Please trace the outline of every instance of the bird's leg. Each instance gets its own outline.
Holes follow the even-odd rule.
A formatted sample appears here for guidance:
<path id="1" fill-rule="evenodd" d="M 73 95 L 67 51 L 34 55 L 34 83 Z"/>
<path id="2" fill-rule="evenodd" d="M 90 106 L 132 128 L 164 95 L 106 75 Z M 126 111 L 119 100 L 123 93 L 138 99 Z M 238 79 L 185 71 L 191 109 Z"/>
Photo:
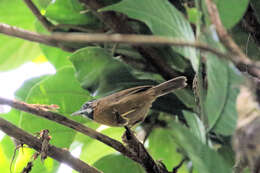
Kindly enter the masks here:
<path id="1" fill-rule="evenodd" d="M 127 123 L 127 119 L 121 116 L 119 112 L 116 110 L 113 111 L 113 112 L 116 116 L 116 118 L 117 124 L 122 125 L 126 125 Z"/>
<path id="2" fill-rule="evenodd" d="M 126 134 L 126 139 L 129 140 L 131 139 L 133 134 L 132 133 L 129 127 L 128 126 L 124 126 L 125 130 L 126 128 L 125 136 Z"/>

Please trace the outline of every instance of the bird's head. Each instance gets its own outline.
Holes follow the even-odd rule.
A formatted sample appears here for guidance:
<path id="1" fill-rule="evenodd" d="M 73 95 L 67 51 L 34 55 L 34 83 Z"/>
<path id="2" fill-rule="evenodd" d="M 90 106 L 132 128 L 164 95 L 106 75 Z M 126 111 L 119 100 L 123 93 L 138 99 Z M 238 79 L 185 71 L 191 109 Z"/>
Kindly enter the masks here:
<path id="1" fill-rule="evenodd" d="M 93 112 L 94 112 L 93 108 L 93 104 L 94 100 L 90 101 L 89 101 L 83 104 L 80 110 L 75 112 L 71 114 L 72 116 L 79 115 L 84 115 L 82 116 L 87 117 L 93 120 L 94 116 L 93 118 Z"/>

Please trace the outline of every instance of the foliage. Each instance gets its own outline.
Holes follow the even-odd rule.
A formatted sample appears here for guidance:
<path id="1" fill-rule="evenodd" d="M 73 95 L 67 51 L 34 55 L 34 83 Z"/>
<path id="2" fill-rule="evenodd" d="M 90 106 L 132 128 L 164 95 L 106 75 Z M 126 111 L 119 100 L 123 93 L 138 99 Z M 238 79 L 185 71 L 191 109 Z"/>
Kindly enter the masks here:
<path id="1" fill-rule="evenodd" d="M 221 149 L 228 147 L 219 141 L 228 139 L 229 146 L 236 126 L 237 116 L 235 104 L 239 89 L 239 85 L 243 80 L 241 75 L 232 63 L 209 53 L 202 53 L 194 48 L 188 47 L 165 46 L 156 48 L 161 54 L 161 59 L 167 63 L 178 73 L 188 76 L 190 80 L 195 76 L 199 76 L 197 79 L 201 86 L 195 86 L 198 94 L 193 94 L 191 80 L 187 88 L 159 99 L 153 105 L 151 113 L 163 111 L 157 120 L 165 122 L 165 126 L 157 128 L 155 124 L 145 144 L 153 158 L 162 162 L 170 172 L 182 159 L 186 159 L 185 164 L 177 171 L 182 173 L 195 172 L 209 173 L 216 172 L 231 172 L 233 162 L 225 162 L 227 153 L 215 149 L 217 145 Z M 5 71 L 13 69 L 40 56 L 44 56 L 56 69 L 56 74 L 35 78 L 24 82 L 22 86 L 15 94 L 16 98 L 22 101 L 35 104 L 54 104 L 60 107 L 57 111 L 66 116 L 97 130 L 100 125 L 92 121 L 77 117 L 71 117 L 70 114 L 80 108 L 84 102 L 110 94 L 120 90 L 135 86 L 156 84 L 163 81 L 159 73 L 139 69 L 126 63 L 121 59 L 114 56 L 113 44 L 88 44 L 71 46 L 77 51 L 69 52 L 61 49 L 0 35 L 0 70 Z M 195 0 L 195 4 L 201 4 L 201 6 L 182 4 L 186 11 L 180 11 L 181 7 L 173 5 L 169 0 L 112 0 L 104 2 L 106 7 L 99 9 L 98 13 L 113 11 L 132 19 L 127 21 L 130 27 L 137 28 L 136 33 L 164 36 L 192 42 L 198 40 L 225 53 L 225 49 L 212 30 L 205 5 L 203 0 Z M 78 147 L 82 149 L 79 158 L 105 172 L 123 172 L 127 173 L 144 172 L 142 167 L 128 158 L 124 157 L 108 146 L 49 120 L 42 119 L 24 112 L 12 109 L 9 113 L 0 115 L 2 117 L 33 134 L 43 129 L 48 129 L 52 137 L 50 143 L 58 147 L 67 148 L 71 151 Z M 98 30 L 103 30 L 109 33 L 107 26 L 94 15 L 79 0 L 33 0 L 45 17 L 53 23 L 61 26 L 57 30 L 61 32 L 69 32 L 79 27 L 93 31 Z M 8 24 L 39 33 L 48 33 L 21 0 L 0 0 L 0 22 Z M 249 0 L 232 1 L 216 0 L 221 19 L 225 27 L 231 30 L 234 37 L 243 47 L 246 43 L 245 36 L 238 24 L 248 7 Z M 15 146 L 9 137 L 5 136 L 0 142 L 1 171 L 8 172 Z M 31 172 L 57 172 L 60 163 L 49 158 L 43 164 L 38 159 Z M 143 61 L 149 65 L 141 53 L 129 46 L 118 45 L 116 55 L 129 56 L 134 60 Z M 14 172 L 20 172 L 32 155 L 32 149 L 24 152 L 19 152 L 13 164 Z M 108 128 L 100 132 L 120 141 L 124 128 Z M 258 46 L 253 42 L 249 42 L 249 55 L 259 55 L 259 50 L 253 48 Z M 260 8 L 260 4 L 255 0 L 251 0 L 256 8 Z M 230 158 L 234 159 L 234 152 L 228 152 Z M 202 57 L 207 59 L 202 62 Z M 257 13 L 258 21 L 260 15 Z M 83 32 L 81 29 L 76 32 Z M 145 129 L 145 124 L 141 131 Z"/>

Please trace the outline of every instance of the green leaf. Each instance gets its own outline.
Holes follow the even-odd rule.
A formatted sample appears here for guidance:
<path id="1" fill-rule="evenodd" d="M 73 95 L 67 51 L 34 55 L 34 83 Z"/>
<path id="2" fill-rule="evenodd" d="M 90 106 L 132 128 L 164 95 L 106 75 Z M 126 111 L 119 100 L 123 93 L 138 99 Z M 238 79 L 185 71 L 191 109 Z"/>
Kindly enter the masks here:
<path id="1" fill-rule="evenodd" d="M 149 136 L 148 141 L 148 148 L 149 152 L 152 156 L 154 159 L 162 161 L 169 171 L 170 170 L 171 170 L 180 163 L 183 158 L 182 154 L 177 151 L 178 147 L 171 135 L 171 130 L 167 129 L 159 128 L 155 128 Z M 182 166 L 178 171 L 179 173 L 179 171 L 183 173 L 186 172 L 188 172 L 184 166 Z"/>
<path id="2" fill-rule="evenodd" d="M 82 14 L 82 11 L 86 10 L 82 4 L 80 4 L 78 0 L 57 0 L 52 3 L 46 8 L 46 13 L 45 15 L 49 18 L 59 23 L 64 24 L 84 25 L 89 25 L 93 24 L 97 22 L 97 19 L 89 12 L 83 12 Z"/>
<path id="3" fill-rule="evenodd" d="M 128 158 L 127 158 L 124 156 L 116 154 L 112 154 L 102 158 L 96 162 L 94 164 L 95 167 L 102 171 L 106 173 L 123 173 L 121 172 L 128 173 L 143 173 L 145 172 L 141 166 Z"/>
<path id="4" fill-rule="evenodd" d="M 15 149 L 15 145 L 11 138 L 12 137 L 10 137 L 6 135 L 5 135 L 3 139 L 1 140 L 0 145 L 1 149 L 0 149 L 3 154 L 8 161 L 11 161 L 11 159 L 13 156 Z M 8 167 L 9 169 L 9 165 L 8 163 Z M 1 161 L 1 163 L 0 166 L 2 163 Z"/>
<path id="5" fill-rule="evenodd" d="M 9 136 L 5 136 L 0 142 L 0 155 L 1 161 L 0 168 L 1 172 L 10 172 L 10 171 L 9 167 L 12 156 L 12 155 L 14 152 L 15 147 L 13 142 L 11 140 Z"/>
<path id="6" fill-rule="evenodd" d="M 74 76 L 74 71 L 72 67 L 66 67 L 61 69 L 54 75 L 50 76 L 43 80 L 38 83 L 32 87 L 26 99 L 26 103 L 41 104 L 45 104 L 49 105 L 54 104 L 60 106 L 59 112 L 64 115 L 68 115 L 80 108 L 83 103 L 87 100 L 91 99 L 89 93 L 82 89 L 77 81 Z M 48 120 L 23 112 L 21 113 L 20 126 L 21 128 L 32 133 L 39 132 L 44 129 L 48 129 L 52 138 L 50 143 L 58 147 L 65 148 L 69 148 L 75 136 L 76 132 L 69 128 Z M 51 158 L 49 162 L 50 166 L 45 168 L 43 164 L 39 164 L 39 169 L 47 169 L 55 170 L 57 166 L 58 162 L 55 162 Z M 82 117 L 68 117 L 78 121 L 82 123 L 88 121 Z"/>
<path id="7" fill-rule="evenodd" d="M 128 17 L 136 19 L 141 21 L 145 23 L 155 35 L 159 35 L 183 40 L 193 42 L 195 41 L 194 34 L 189 23 L 182 14 L 182 13 L 178 11 L 175 7 L 165 0 L 124 0 L 119 3 L 104 8 L 100 11 L 106 11 L 111 10 L 123 13 L 127 15 Z M 197 71 L 198 67 L 198 60 L 196 54 L 195 48 L 181 47 L 183 48 L 177 47 L 172 47 L 174 50 L 190 60 L 192 64 L 194 70 Z"/>
<path id="8" fill-rule="evenodd" d="M 232 165 L 228 165 L 220 155 L 215 151 L 211 149 L 205 144 L 202 143 L 201 140 L 196 137 L 190 130 L 183 126 L 178 123 L 174 123 L 173 127 L 172 125 L 173 130 L 171 134 L 180 147 L 182 147 L 185 152 L 190 159 L 191 159 L 192 163 L 196 169 L 197 171 L 198 169 L 200 173 L 228 173 L 232 172 L 232 168 L 231 170 Z"/>
<path id="9" fill-rule="evenodd" d="M 208 119 L 208 127 L 207 131 L 212 130 L 223 135 L 230 135 L 234 133 L 237 118 L 236 107 L 235 105 L 238 92 L 238 88 L 243 79 L 236 68 L 230 64 L 225 60 L 219 58 L 211 54 L 208 54 L 207 59 L 206 66 L 206 70 L 208 83 L 208 87 L 207 94 L 205 102 L 205 112 Z M 213 46 L 218 48 L 223 51 L 223 49 L 220 44 L 212 39 L 210 35 L 206 37 L 207 43 Z"/>
<path id="10" fill-rule="evenodd" d="M 112 153 L 113 153 L 117 152 L 112 148 L 102 143 L 97 140 L 92 139 L 84 137 L 86 139 L 83 144 L 82 153 L 81 151 L 80 159 L 90 164 L 92 164 L 101 158 Z M 124 132 L 124 128 L 118 128 L 112 127 L 114 128 L 110 128 L 100 131 L 104 134 L 110 137 L 119 141 L 121 141 L 121 138 Z"/>
<path id="11" fill-rule="evenodd" d="M 220 17 L 223 24 L 227 29 L 229 29 L 236 25 L 241 19 L 246 11 L 248 6 L 249 0 L 227 0 L 229 1 L 223 0 L 215 0 L 217 7 L 218 8 Z M 235 7 L 234 9 L 234 5 L 235 3 Z"/>
<path id="12" fill-rule="evenodd" d="M 208 119 L 209 129 L 210 129 L 214 126 L 221 115 L 224 109 L 226 102 L 228 99 L 228 82 L 229 78 L 228 71 L 228 65 L 226 61 L 212 55 L 212 56 L 208 57 L 206 65 L 207 65 L 207 71 L 208 87 L 206 99 L 205 104 L 205 111 Z"/>
<path id="13" fill-rule="evenodd" d="M 243 81 L 243 77 L 239 72 L 234 66 L 230 65 L 228 71 L 229 69 L 229 73 L 228 75 L 229 79 L 228 86 L 227 100 L 225 102 L 225 107 L 224 107 L 220 117 L 219 118 L 216 123 L 216 124 L 212 130 L 218 133 L 225 135 L 232 135 L 236 127 L 237 122 L 237 118 L 236 101 L 237 97 L 239 93 L 239 87 L 240 85 Z"/>
<path id="14" fill-rule="evenodd" d="M 32 78 L 27 80 L 23 82 L 22 86 L 15 92 L 15 95 L 16 99 L 20 100 L 21 101 L 25 101 L 29 93 L 33 86 L 40 82 L 41 81 L 45 79 L 49 76 L 51 75 L 43 75 L 43 76 Z"/>
<path id="15" fill-rule="evenodd" d="M 203 124 L 196 114 L 191 112 L 185 111 L 183 111 L 184 116 L 186 121 L 187 121 L 188 125 L 189 126 L 191 131 L 194 135 L 195 136 L 203 143 L 206 144 L 206 132 L 205 128 Z"/>
<path id="16" fill-rule="evenodd" d="M 37 44 L 22 40 L 21 39 L 13 38 L 7 36 L 1 35 L 0 38 L 0 46 L 1 44 L 0 50 L 1 54 L 0 55 L 0 71 L 4 71 L 12 69 L 17 67 L 22 64 L 31 60 L 38 57 L 41 53 L 39 48 Z M 24 3 L 20 0 L 11 0 L 13 1 L 5 0 L 0 0 L 0 22 L 30 30 L 34 30 L 34 22 L 35 18 L 31 12 Z"/>
<path id="17" fill-rule="evenodd" d="M 75 52 L 70 58 L 70 59 L 74 66 L 76 70 L 76 77 L 80 82 L 82 87 L 87 89 L 99 96 L 106 95 L 113 93 L 113 92 L 134 86 L 145 84 L 152 84 L 153 82 L 145 80 L 139 80 L 134 77 L 130 72 L 129 67 L 122 63 L 114 59 L 105 49 L 97 47 L 86 47 L 88 48 L 83 48 Z"/>
<path id="18" fill-rule="evenodd" d="M 61 68 L 65 66 L 72 65 L 68 58 L 71 54 L 70 52 L 67 52 L 63 50 L 60 48 L 53 47 L 47 46 L 43 44 L 40 44 L 40 47 L 43 53 L 50 63 L 55 66 L 56 70 L 57 69 Z M 36 22 L 35 25 L 37 32 L 43 34 L 48 34 L 48 31 L 42 26 L 40 22 Z"/>

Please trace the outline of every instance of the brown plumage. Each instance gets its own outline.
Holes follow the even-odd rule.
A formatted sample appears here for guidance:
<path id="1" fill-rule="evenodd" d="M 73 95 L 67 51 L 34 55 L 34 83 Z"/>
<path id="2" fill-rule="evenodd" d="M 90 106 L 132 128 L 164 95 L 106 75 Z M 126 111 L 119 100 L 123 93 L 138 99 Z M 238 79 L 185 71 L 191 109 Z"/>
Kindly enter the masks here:
<path id="1" fill-rule="evenodd" d="M 71 115 L 79 115 L 81 114 L 90 118 L 99 123 L 104 124 L 110 126 L 128 126 L 130 127 L 138 123 L 142 122 L 145 118 L 149 110 L 156 98 L 168 94 L 174 90 L 182 88 L 186 86 L 186 77 L 182 76 L 167 81 L 158 85 L 154 86 L 149 85 L 130 88 L 113 94 L 100 99 L 88 102 L 85 103 L 80 110 Z"/>

